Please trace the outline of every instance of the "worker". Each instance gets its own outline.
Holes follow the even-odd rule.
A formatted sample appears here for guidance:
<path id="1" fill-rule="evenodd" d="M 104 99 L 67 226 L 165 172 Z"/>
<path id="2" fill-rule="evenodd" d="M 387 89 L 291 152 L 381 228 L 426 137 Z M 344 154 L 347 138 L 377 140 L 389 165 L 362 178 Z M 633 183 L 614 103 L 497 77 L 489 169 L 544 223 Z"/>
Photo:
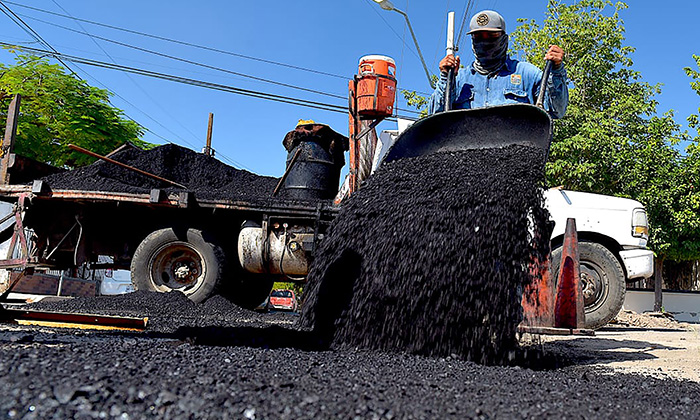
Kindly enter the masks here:
<path id="1" fill-rule="evenodd" d="M 508 55 L 508 35 L 505 31 L 505 21 L 499 13 L 489 10 L 484 10 L 474 15 L 470 22 L 470 31 L 475 59 L 468 68 L 460 68 L 460 56 L 447 55 L 439 64 L 440 78 L 432 95 L 429 107 L 429 114 L 443 111 L 445 107 L 445 92 L 449 69 L 459 69 L 455 78 L 455 87 L 451 93 L 452 109 L 461 109 L 480 108 L 511 103 L 535 103 L 539 93 L 543 72 L 532 64 L 512 59 Z M 552 70 L 548 82 L 544 105 L 553 118 L 560 118 L 564 116 L 568 103 L 568 90 L 566 80 L 566 71 L 563 63 L 564 51 L 558 45 L 551 45 L 544 58 L 553 62 Z"/>

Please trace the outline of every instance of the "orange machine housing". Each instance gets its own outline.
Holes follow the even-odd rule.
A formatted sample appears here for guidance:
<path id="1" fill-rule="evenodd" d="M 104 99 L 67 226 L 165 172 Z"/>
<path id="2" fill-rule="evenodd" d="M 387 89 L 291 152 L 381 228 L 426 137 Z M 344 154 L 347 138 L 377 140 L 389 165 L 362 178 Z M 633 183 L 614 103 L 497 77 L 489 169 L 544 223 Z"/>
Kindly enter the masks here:
<path id="1" fill-rule="evenodd" d="M 359 69 L 357 79 L 357 110 L 360 116 L 376 118 L 387 117 L 393 115 L 396 89 L 396 66 L 394 60 L 386 56 L 372 55 L 360 58 Z"/>

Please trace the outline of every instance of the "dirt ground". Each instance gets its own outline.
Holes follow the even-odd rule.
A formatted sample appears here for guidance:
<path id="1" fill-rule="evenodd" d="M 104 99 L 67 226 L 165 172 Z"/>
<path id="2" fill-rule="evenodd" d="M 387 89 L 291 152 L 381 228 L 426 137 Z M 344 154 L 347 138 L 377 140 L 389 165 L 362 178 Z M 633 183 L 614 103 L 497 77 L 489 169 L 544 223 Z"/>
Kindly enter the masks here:
<path id="1" fill-rule="evenodd" d="M 637 314 L 631 311 L 622 311 L 615 322 L 595 332 L 595 336 L 524 336 L 522 342 L 540 342 L 545 349 L 558 350 L 573 356 L 578 364 L 592 365 L 610 369 L 611 373 L 617 372 L 641 374 L 661 379 L 689 380 L 700 383 L 700 324 L 680 323 L 663 314 Z"/>

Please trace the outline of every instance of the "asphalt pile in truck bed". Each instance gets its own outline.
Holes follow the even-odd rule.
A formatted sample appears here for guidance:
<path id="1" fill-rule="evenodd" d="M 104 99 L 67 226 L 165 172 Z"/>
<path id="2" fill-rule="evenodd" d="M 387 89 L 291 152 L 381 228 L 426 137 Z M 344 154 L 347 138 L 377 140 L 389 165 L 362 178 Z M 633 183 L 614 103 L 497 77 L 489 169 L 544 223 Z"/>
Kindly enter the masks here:
<path id="1" fill-rule="evenodd" d="M 172 144 L 167 144 L 147 151 L 134 148 L 125 149 L 110 157 L 115 160 L 186 186 L 188 191 L 194 192 L 197 198 L 219 200 L 265 199 L 270 197 L 278 181 L 277 178 L 257 175 L 247 171 L 234 168 L 204 154 Z M 99 160 L 93 164 L 67 172 L 51 175 L 44 178 L 52 189 L 68 189 L 73 190 L 119 192 L 143 194 L 148 194 L 152 189 L 157 188 L 169 191 L 181 191 L 182 189 L 105 161 Z"/>
<path id="2" fill-rule="evenodd" d="M 521 319 L 520 291 L 530 280 L 527 265 L 537 259 L 542 261 L 548 249 L 549 231 L 547 227 L 548 213 L 543 207 L 541 191 L 543 155 L 539 149 L 521 146 L 512 146 L 502 149 L 471 150 L 455 153 L 443 153 L 396 161 L 383 166 L 342 208 L 315 258 L 309 278 L 301 321 L 301 328 L 312 328 L 334 348 L 357 347 L 439 356 L 454 356 L 484 363 L 499 363 L 507 360 L 515 345 L 516 328 Z M 528 231 L 546 232 L 533 240 Z"/>

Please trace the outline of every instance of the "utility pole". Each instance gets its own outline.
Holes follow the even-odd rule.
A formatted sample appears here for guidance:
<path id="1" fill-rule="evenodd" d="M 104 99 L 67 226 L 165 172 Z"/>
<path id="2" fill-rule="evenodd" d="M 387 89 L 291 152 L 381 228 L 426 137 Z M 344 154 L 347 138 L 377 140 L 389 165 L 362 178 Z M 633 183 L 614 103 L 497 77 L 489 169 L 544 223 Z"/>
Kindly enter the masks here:
<path id="1" fill-rule="evenodd" d="M 208 156 L 213 156 L 214 152 L 212 148 L 211 147 L 212 133 L 213 127 L 213 113 L 209 113 L 208 127 L 206 141 L 206 146 L 204 150 L 204 153 Z"/>
<path id="2" fill-rule="evenodd" d="M 14 146 L 21 100 L 21 96 L 19 94 L 14 96 L 8 108 L 7 119 L 5 132 L 0 150 L 0 185 L 5 185 L 9 184 L 9 167 L 11 166 L 12 162 Z"/>

